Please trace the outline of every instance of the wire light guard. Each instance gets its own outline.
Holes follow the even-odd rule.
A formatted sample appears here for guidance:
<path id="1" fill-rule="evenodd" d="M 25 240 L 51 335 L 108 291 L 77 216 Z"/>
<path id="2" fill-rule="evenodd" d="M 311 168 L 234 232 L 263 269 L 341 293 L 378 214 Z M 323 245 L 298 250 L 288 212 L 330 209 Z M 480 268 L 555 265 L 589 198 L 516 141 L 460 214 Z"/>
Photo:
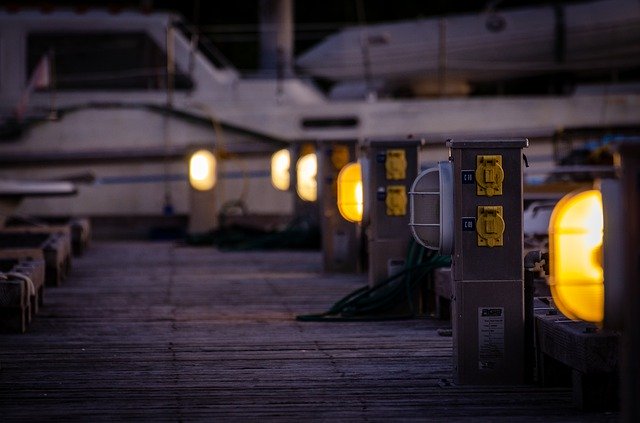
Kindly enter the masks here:
<path id="1" fill-rule="evenodd" d="M 599 190 L 585 190 L 571 193 L 562 198 L 553 211 L 549 225 L 550 287 L 555 304 L 564 315 L 572 319 L 597 323 L 603 321 L 604 305 L 604 279 L 602 262 L 603 238 L 603 214 L 602 197 Z"/>
<path id="2" fill-rule="evenodd" d="M 271 182 L 274 188 L 281 191 L 287 191 L 290 186 L 290 168 L 291 160 L 290 151 L 287 149 L 281 149 L 273 154 L 271 157 Z"/>
<path id="3" fill-rule="evenodd" d="M 351 222 L 361 222 L 363 215 L 363 190 L 362 175 L 360 163 L 353 162 L 344 166 L 338 175 L 337 182 L 337 207 L 342 217 Z"/>
<path id="4" fill-rule="evenodd" d="M 309 153 L 299 158 L 296 167 L 297 182 L 296 189 L 298 195 L 302 200 L 312 202 L 317 201 L 317 179 L 316 181 L 318 166 L 316 153 Z"/>
<path id="5" fill-rule="evenodd" d="M 416 241 L 427 248 L 438 251 L 442 255 L 452 254 L 453 245 L 453 168 L 451 163 L 446 161 L 438 163 L 437 167 L 430 168 L 420 173 L 415 180 L 409 193 L 410 201 L 410 230 Z"/>
<path id="6" fill-rule="evenodd" d="M 198 191 L 209 191 L 215 186 L 217 179 L 217 163 L 215 155 L 211 151 L 202 149 L 195 152 L 191 157 L 189 161 L 189 180 L 191 187 Z"/>

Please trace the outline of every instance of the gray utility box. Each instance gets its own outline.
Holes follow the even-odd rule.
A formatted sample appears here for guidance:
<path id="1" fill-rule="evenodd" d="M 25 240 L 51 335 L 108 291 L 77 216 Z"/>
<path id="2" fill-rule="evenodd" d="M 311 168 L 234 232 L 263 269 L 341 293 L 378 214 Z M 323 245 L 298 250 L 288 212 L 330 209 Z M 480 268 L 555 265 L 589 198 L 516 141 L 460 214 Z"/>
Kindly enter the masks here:
<path id="1" fill-rule="evenodd" d="M 356 140 L 339 142 L 318 142 L 318 198 L 321 204 L 320 224 L 321 228 L 324 271 L 331 272 L 354 273 L 360 271 L 360 228 L 358 224 L 345 220 L 340 214 L 337 204 L 337 178 L 340 171 L 346 164 L 357 161 L 356 150 Z"/>
<path id="2" fill-rule="evenodd" d="M 409 209 L 408 198 L 411 185 L 417 176 L 418 162 L 418 148 L 421 142 L 417 140 L 367 140 L 365 144 L 365 165 L 363 165 L 363 174 L 365 190 L 365 215 L 364 220 L 368 222 L 369 286 L 375 286 L 389 277 L 403 270 L 411 236 L 409 229 Z"/>
<path id="3" fill-rule="evenodd" d="M 461 384 L 518 384 L 524 381 L 523 229 L 522 218 L 523 204 L 522 183 L 522 149 L 528 146 L 528 139 L 509 140 L 449 140 L 447 144 L 453 164 L 454 200 L 454 253 L 452 259 L 453 298 L 452 313 L 455 382 Z"/>

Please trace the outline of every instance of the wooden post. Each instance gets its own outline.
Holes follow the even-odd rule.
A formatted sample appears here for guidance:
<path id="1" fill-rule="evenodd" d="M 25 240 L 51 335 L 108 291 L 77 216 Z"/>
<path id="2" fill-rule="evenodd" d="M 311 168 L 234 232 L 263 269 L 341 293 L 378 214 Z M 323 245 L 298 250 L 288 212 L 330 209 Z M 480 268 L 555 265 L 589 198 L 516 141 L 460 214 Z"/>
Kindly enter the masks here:
<path id="1" fill-rule="evenodd" d="M 625 265 L 625 297 L 626 304 L 621 305 L 624 311 L 621 350 L 621 421 L 630 423 L 640 421 L 640 356 L 640 219 L 640 146 L 636 144 L 621 145 L 620 151 L 623 189 L 625 197 L 626 238 L 624 243 Z"/>

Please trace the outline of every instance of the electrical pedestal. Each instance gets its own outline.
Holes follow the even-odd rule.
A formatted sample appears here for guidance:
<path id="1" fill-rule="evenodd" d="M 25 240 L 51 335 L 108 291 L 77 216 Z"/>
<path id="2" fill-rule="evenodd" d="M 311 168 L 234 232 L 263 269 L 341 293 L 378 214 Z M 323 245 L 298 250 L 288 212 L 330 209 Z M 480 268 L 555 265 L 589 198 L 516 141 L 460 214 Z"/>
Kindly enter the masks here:
<path id="1" fill-rule="evenodd" d="M 408 197 L 411 185 L 417 175 L 418 163 L 418 148 L 421 142 L 417 140 L 367 140 L 365 146 L 365 166 L 363 166 L 363 180 L 365 188 L 365 221 L 368 220 L 369 286 L 375 286 L 391 276 L 402 271 L 404 267 L 410 238 Z"/>
<path id="2" fill-rule="evenodd" d="M 455 382 L 461 384 L 519 384 L 524 382 L 524 332 L 522 190 L 522 148 L 529 146 L 526 139 L 510 140 L 475 140 L 463 141 L 451 140 L 447 142 L 453 163 L 454 201 L 454 253 L 452 259 L 453 298 L 452 313 Z"/>
<path id="3" fill-rule="evenodd" d="M 340 171 L 347 163 L 356 161 L 356 141 L 346 141 L 342 142 L 320 142 L 318 146 L 318 189 L 321 212 L 320 217 L 324 271 L 331 272 L 354 273 L 360 271 L 360 228 L 358 224 L 347 221 L 340 215 L 337 205 L 337 178 Z"/>

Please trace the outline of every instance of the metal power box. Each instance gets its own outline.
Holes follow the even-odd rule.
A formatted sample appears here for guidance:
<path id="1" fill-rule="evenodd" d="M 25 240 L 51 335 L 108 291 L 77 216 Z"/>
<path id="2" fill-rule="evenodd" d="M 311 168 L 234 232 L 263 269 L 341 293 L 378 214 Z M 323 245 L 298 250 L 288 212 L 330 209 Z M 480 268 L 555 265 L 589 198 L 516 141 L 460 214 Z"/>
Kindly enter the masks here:
<path id="1" fill-rule="evenodd" d="M 348 273 L 360 271 L 360 228 L 358 224 L 346 220 L 340 215 L 337 204 L 337 178 L 340 171 L 346 164 L 356 161 L 356 140 L 339 142 L 319 142 L 318 147 L 318 198 L 321 203 L 320 223 L 322 240 L 323 264 L 325 272 L 343 272 Z"/>
<path id="2" fill-rule="evenodd" d="M 452 310 L 455 383 L 466 384 L 517 384 L 523 382 L 524 370 L 523 228 L 522 219 L 523 202 L 522 185 L 522 149 L 528 146 L 528 139 L 509 140 L 449 140 L 447 144 L 453 164 L 454 232 L 454 253 L 452 257 L 453 300 Z"/>
<path id="3" fill-rule="evenodd" d="M 365 144 L 365 166 L 363 166 L 363 180 L 365 188 L 365 220 L 368 224 L 367 237 L 368 235 L 369 271 L 369 286 L 375 286 L 391 276 L 403 270 L 411 236 L 409 230 L 409 212 L 408 197 L 411 185 L 417 175 L 418 165 L 418 148 L 421 142 L 417 140 L 367 140 Z"/>

